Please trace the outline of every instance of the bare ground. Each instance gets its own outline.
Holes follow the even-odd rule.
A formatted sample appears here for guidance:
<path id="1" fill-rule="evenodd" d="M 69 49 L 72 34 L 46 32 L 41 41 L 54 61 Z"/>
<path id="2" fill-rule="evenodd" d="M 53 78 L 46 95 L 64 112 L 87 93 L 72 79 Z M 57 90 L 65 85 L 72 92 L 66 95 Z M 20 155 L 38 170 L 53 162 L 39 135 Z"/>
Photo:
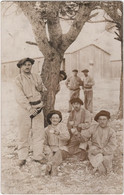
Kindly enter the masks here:
<path id="1" fill-rule="evenodd" d="M 55 177 L 45 176 L 45 165 L 42 166 L 32 161 L 31 154 L 30 155 L 25 166 L 23 168 L 19 169 L 17 165 L 18 160 L 16 147 L 17 145 L 17 135 L 18 127 L 16 122 L 17 106 L 14 97 L 13 82 L 2 82 L 2 121 L 1 144 L 1 153 L 2 157 L 1 164 L 1 172 L 2 179 L 1 181 L 2 189 L 1 193 L 6 194 L 65 194 L 102 194 L 123 194 L 123 183 L 122 185 L 123 177 L 123 169 L 122 165 L 123 161 L 122 154 L 123 156 L 122 145 L 123 135 L 122 131 L 123 127 L 123 120 L 116 120 L 116 116 L 118 108 L 119 100 L 119 80 L 113 80 L 109 81 L 105 81 L 97 82 L 94 88 L 94 114 L 101 109 L 106 109 L 110 111 L 112 115 L 111 123 L 117 134 L 117 143 L 118 145 L 115 154 L 113 164 L 113 173 L 106 176 L 99 176 L 98 174 L 92 175 L 91 168 L 88 161 L 82 162 L 77 161 L 76 158 L 68 159 L 59 167 L 59 176 Z M 69 93 L 65 86 L 63 81 L 61 84 L 61 90 L 58 94 L 56 98 L 56 103 L 55 108 L 61 110 L 63 117 L 63 121 L 66 123 L 68 116 L 67 109 L 68 111 L 68 105 Z M 83 91 L 81 91 L 81 97 L 83 100 Z"/>

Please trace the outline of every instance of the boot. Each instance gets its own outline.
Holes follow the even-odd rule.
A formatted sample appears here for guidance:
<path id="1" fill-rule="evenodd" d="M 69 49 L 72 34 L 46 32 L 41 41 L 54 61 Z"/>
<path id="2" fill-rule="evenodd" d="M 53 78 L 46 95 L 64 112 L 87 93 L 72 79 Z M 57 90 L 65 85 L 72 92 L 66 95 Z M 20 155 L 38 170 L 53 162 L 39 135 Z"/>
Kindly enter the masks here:
<path id="1" fill-rule="evenodd" d="M 48 163 L 46 167 L 45 174 L 46 175 L 50 175 L 51 174 L 52 166 L 52 165 Z"/>
<path id="2" fill-rule="evenodd" d="M 57 176 L 58 174 L 57 166 L 52 166 L 51 176 Z"/>
<path id="3" fill-rule="evenodd" d="M 105 168 L 102 162 L 98 167 L 98 170 L 101 175 L 105 175 L 107 173 Z"/>
<path id="4" fill-rule="evenodd" d="M 22 167 L 24 164 L 25 166 L 26 160 L 19 160 L 18 165 L 20 167 Z"/>
<path id="5" fill-rule="evenodd" d="M 48 161 L 44 158 L 40 160 L 35 160 L 33 161 L 37 162 L 41 164 L 44 164 Z"/>

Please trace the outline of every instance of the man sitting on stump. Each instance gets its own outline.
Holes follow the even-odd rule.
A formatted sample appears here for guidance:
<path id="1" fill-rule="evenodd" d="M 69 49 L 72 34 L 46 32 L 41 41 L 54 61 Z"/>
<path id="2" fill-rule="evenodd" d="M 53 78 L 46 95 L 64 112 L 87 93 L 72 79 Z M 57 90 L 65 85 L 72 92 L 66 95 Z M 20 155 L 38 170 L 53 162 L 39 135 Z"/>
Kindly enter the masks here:
<path id="1" fill-rule="evenodd" d="M 81 134 L 85 141 L 91 140 L 91 145 L 89 146 L 88 157 L 92 166 L 93 166 L 94 170 L 94 173 L 97 169 L 98 170 L 100 174 L 110 173 L 108 172 L 112 171 L 112 161 L 115 149 L 116 149 L 116 137 L 115 132 L 109 125 L 110 114 L 108 111 L 102 110 L 98 113 L 97 113 L 94 119 L 99 124 L 95 124 L 93 125 L 87 130 L 82 131 Z"/>
<path id="2" fill-rule="evenodd" d="M 67 122 L 68 129 L 70 133 L 70 139 L 68 145 L 69 154 L 78 156 L 80 160 L 85 160 L 87 156 L 87 151 L 86 153 L 87 146 L 87 142 L 85 142 L 83 138 L 81 136 L 81 131 L 89 128 L 91 124 L 91 115 L 89 111 L 81 107 L 83 105 L 83 101 L 79 98 L 73 98 L 70 102 L 73 108 L 73 109 L 70 114 L 68 120 L 68 124 Z"/>
<path id="3" fill-rule="evenodd" d="M 67 156 L 68 154 L 67 142 L 70 138 L 70 136 L 66 125 L 61 122 L 62 120 L 62 115 L 60 111 L 54 110 L 47 114 L 47 120 L 49 124 L 45 129 L 45 139 L 44 148 L 44 152 L 48 161 L 48 163 L 46 169 L 46 174 L 50 174 L 53 176 L 57 175 L 57 168 Z"/>

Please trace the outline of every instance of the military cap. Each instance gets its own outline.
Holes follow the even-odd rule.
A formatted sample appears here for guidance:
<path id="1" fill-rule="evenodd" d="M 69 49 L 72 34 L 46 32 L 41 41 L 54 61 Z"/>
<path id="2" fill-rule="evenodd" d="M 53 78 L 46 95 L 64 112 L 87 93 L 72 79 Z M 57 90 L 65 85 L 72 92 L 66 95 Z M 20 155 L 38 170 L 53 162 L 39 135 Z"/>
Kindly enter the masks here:
<path id="1" fill-rule="evenodd" d="M 57 114 L 60 118 L 60 123 L 62 120 L 62 115 L 60 111 L 56 110 L 53 110 L 49 112 L 47 116 L 47 121 L 50 125 L 51 123 L 50 118 L 51 120 L 52 115 Z"/>
<path id="2" fill-rule="evenodd" d="M 83 101 L 79 98 L 74 98 L 70 100 L 71 105 L 72 104 L 76 102 L 82 105 L 83 105 Z"/>
<path id="3" fill-rule="evenodd" d="M 80 72 L 89 72 L 89 70 L 87 69 L 85 69 Z"/>
<path id="4" fill-rule="evenodd" d="M 100 116 L 106 116 L 109 120 L 110 118 L 110 112 L 109 112 L 105 110 L 100 110 L 102 111 L 98 112 L 94 118 L 95 122 L 96 121 L 98 120 Z"/>
<path id="5" fill-rule="evenodd" d="M 26 61 L 30 61 L 32 65 L 34 64 L 35 60 L 31 58 L 23 58 L 25 59 L 21 59 L 17 64 L 17 67 L 20 68 L 20 66 L 24 64 Z"/>
<path id="6" fill-rule="evenodd" d="M 65 72 L 66 71 L 61 70 L 60 72 L 61 73 L 59 74 L 64 76 L 63 80 L 66 80 L 67 76 Z"/>
<path id="7" fill-rule="evenodd" d="M 79 70 L 76 69 L 72 70 L 72 72 L 79 72 L 77 71 Z"/>

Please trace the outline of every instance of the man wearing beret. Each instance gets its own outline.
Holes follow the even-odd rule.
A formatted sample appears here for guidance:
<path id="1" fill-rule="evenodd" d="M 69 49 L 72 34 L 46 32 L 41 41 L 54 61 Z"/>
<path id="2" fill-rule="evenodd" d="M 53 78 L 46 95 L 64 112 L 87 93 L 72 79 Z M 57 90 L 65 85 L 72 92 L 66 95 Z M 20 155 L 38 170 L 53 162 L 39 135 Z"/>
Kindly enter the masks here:
<path id="1" fill-rule="evenodd" d="M 49 124 L 45 129 L 45 137 L 44 148 L 44 152 L 48 160 L 48 162 L 46 170 L 46 174 L 50 174 L 50 172 L 52 176 L 57 175 L 57 168 L 61 163 L 67 156 L 68 153 L 67 142 L 69 140 L 70 136 L 66 125 L 65 125 L 61 122 L 62 120 L 62 116 L 61 112 L 56 110 L 52 110 L 47 116 L 47 120 Z"/>
<path id="2" fill-rule="evenodd" d="M 105 110 L 102 110 L 98 113 L 97 113 L 94 119 L 98 124 L 95 124 L 90 127 L 86 132 L 86 130 L 82 130 L 81 134 L 83 138 L 87 141 L 90 139 L 91 139 L 91 143 L 89 147 L 88 155 L 90 162 L 94 169 L 94 171 L 98 170 L 100 174 L 105 174 L 110 172 L 111 170 L 112 172 L 112 161 L 115 149 L 116 149 L 116 137 L 115 132 L 109 125 L 110 114 L 109 112 Z"/>
<path id="3" fill-rule="evenodd" d="M 84 93 L 84 102 L 85 108 L 91 112 L 92 114 L 93 112 L 93 90 L 92 86 L 94 85 L 94 81 L 92 77 L 89 75 L 88 74 L 89 70 L 87 69 L 85 69 L 81 71 L 84 73 L 83 87 Z"/>
<path id="4" fill-rule="evenodd" d="M 79 98 L 74 98 L 70 100 L 70 104 L 71 103 L 74 110 L 72 110 L 69 116 L 67 125 L 71 136 L 69 141 L 68 146 L 69 154 L 75 155 L 79 156 L 80 160 L 85 160 L 87 155 L 86 148 L 87 150 L 87 140 L 85 143 L 85 141 L 81 136 L 81 131 L 89 128 L 91 123 L 91 116 L 90 112 L 82 107 L 81 106 L 83 105 L 83 101 Z"/>
<path id="5" fill-rule="evenodd" d="M 75 69 L 72 71 L 73 75 L 74 76 L 72 76 L 66 80 L 66 83 L 65 83 L 67 87 L 70 91 L 70 100 L 74 98 L 78 98 L 80 95 L 80 86 L 83 86 L 83 83 L 81 79 L 77 74 L 78 74 L 78 70 Z M 72 109 L 71 103 L 69 101 L 69 108 L 68 112 L 70 112 Z"/>
<path id="6" fill-rule="evenodd" d="M 17 100 L 18 106 L 18 120 L 19 128 L 18 143 L 18 147 L 19 165 L 20 167 L 24 165 L 28 156 L 28 150 L 29 146 L 28 142 L 30 130 L 32 131 L 33 159 L 37 162 L 42 163 L 44 158 L 43 157 L 43 152 L 44 132 L 44 119 L 42 111 L 43 106 L 43 102 L 41 100 L 41 92 L 47 91 L 44 85 L 40 76 L 36 74 L 32 74 L 31 71 L 33 63 L 34 65 L 34 60 L 30 58 L 26 58 L 21 60 L 20 60 L 17 65 L 17 66 L 20 70 L 20 74 L 16 77 L 15 82 L 16 102 Z"/>

